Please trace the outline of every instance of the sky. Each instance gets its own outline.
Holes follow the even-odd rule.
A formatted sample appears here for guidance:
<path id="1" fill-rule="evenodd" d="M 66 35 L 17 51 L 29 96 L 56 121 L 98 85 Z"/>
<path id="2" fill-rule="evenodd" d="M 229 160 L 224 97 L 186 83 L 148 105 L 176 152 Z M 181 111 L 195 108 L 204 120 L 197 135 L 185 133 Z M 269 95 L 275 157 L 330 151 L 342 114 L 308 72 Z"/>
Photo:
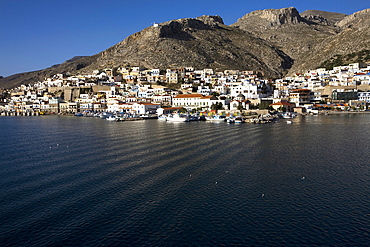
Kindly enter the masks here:
<path id="1" fill-rule="evenodd" d="M 288 7 L 295 7 L 300 13 L 312 9 L 339 13 L 350 14 L 370 7 L 368 0 L 328 0 L 293 1 L 269 0 L 254 1 L 244 0 L 189 0 L 185 1 L 163 0 L 106 0 L 102 1 L 98 0 L 0 0 L 0 76 L 4 77 L 18 73 L 39 70 L 61 63 L 75 56 L 88 56 L 96 54 L 116 44 L 132 34 L 138 32 L 154 23 L 159 23 L 175 19 L 186 18 L 194 18 L 204 15 L 218 15 L 222 17 L 225 24 L 229 25 L 236 22 L 239 17 L 256 10 L 269 9 L 278 9 Z"/>

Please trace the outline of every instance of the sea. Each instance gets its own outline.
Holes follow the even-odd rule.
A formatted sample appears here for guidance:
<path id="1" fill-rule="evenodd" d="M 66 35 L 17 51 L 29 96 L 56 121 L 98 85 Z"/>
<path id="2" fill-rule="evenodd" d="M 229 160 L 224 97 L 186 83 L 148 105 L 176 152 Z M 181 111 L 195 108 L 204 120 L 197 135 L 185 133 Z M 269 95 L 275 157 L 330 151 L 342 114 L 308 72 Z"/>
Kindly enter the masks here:
<path id="1" fill-rule="evenodd" d="M 92 117 L 53 116 L 17 117 L 0 116 L 0 246 L 370 246 L 370 113 L 297 116 L 290 125 L 283 119 L 271 124 L 234 124 L 206 122 L 173 123 L 156 120 L 112 122 Z"/>

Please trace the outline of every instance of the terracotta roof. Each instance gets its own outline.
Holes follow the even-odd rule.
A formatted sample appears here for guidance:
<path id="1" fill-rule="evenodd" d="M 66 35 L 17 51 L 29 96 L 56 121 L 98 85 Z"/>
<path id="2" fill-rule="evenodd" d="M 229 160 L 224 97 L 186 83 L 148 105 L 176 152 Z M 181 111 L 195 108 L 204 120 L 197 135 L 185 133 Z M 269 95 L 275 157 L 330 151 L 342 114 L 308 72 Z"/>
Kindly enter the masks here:
<path id="1" fill-rule="evenodd" d="M 160 104 L 147 103 L 137 103 L 140 105 L 158 105 Z"/>
<path id="2" fill-rule="evenodd" d="M 178 110 L 184 108 L 182 107 L 169 107 L 165 108 L 162 109 L 166 110 Z"/>
<path id="3" fill-rule="evenodd" d="M 279 101 L 281 102 L 277 102 L 269 105 L 281 105 L 291 106 L 295 105 L 287 102 L 283 102 Z"/>
<path id="4" fill-rule="evenodd" d="M 291 90 L 291 92 L 307 92 L 311 90 L 308 89 L 295 89 Z"/>
<path id="5" fill-rule="evenodd" d="M 204 96 L 201 94 L 180 94 L 175 97 L 173 98 L 200 98 Z"/>

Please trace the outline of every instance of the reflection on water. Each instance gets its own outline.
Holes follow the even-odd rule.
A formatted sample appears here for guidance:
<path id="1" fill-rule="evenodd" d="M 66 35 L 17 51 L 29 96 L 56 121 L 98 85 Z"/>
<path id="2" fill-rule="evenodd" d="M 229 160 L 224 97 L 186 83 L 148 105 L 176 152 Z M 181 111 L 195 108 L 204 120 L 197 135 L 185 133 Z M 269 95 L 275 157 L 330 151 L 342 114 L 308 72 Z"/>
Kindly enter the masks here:
<path id="1" fill-rule="evenodd" d="M 179 123 L 169 123 L 153 120 L 134 122 L 110 122 L 94 118 L 60 117 L 2 117 L 0 123 L 2 131 L 0 178 L 1 214 L 0 239 L 4 246 L 22 245 L 26 246 L 75 245 L 255 245 L 364 245 L 368 243 L 369 207 L 369 149 L 368 145 L 370 117 L 366 114 L 322 116 L 303 116 L 294 119 L 291 126 L 283 120 L 277 123 L 264 125 L 243 124 L 239 125 L 201 122 Z"/>

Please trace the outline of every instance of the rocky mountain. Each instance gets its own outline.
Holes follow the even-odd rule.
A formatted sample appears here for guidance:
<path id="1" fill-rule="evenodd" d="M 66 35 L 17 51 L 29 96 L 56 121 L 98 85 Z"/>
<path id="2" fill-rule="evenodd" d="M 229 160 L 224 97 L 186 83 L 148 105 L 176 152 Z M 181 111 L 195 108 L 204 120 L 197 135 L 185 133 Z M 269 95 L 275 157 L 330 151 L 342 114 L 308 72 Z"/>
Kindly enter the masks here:
<path id="1" fill-rule="evenodd" d="M 332 59 L 337 56 L 348 57 L 349 59 L 341 61 L 343 65 L 355 61 L 350 59 L 352 54 L 360 54 L 370 50 L 370 8 L 345 17 L 335 23 L 336 28 L 339 28 L 336 34 L 328 37 L 315 44 L 312 48 L 313 52 L 305 55 L 296 60 L 291 69 L 291 73 L 295 71 L 300 72 L 318 67 L 327 61 Z M 363 62 L 370 62 L 370 60 L 362 61 Z"/>
<path id="2" fill-rule="evenodd" d="M 196 18 L 189 18 L 169 21 L 158 25 L 149 27 L 135 34 L 130 36 L 121 42 L 101 53 L 96 63 L 85 69 L 96 69 L 108 65 L 113 67 L 124 66 L 130 64 L 150 68 L 157 67 L 163 69 L 173 67 L 180 67 L 191 66 L 197 68 L 234 69 L 238 69 L 259 71 L 263 75 L 267 77 L 278 77 L 291 67 L 292 61 L 288 56 L 265 41 L 257 38 L 249 33 L 237 28 L 224 25 L 222 18 L 218 16 L 203 16 Z"/>
<path id="3" fill-rule="evenodd" d="M 317 10 L 307 10 L 300 14 L 304 19 L 305 19 L 309 21 L 318 23 L 319 24 L 334 25 L 341 20 L 348 15 L 345 14 L 337 13 L 323 11 Z"/>
<path id="4" fill-rule="evenodd" d="M 327 60 L 339 55 L 344 55 L 365 50 L 370 48 L 370 10 L 364 10 L 348 16 L 343 14 L 314 10 L 309 10 L 299 14 L 295 8 L 258 10 L 247 14 L 230 26 L 225 25 L 221 17 L 217 16 L 205 16 L 173 20 L 149 27 L 128 37 L 119 43 L 96 55 L 89 57 L 74 58 L 59 65 L 53 66 L 44 70 L 19 74 L 0 79 L 0 87 L 11 87 L 40 80 L 58 73 L 88 73 L 97 69 L 112 68 L 126 65 L 165 69 L 171 67 L 192 66 L 198 69 L 206 68 L 252 70 L 257 71 L 266 78 L 278 78 L 283 76 L 287 73 L 300 72 L 318 67 Z"/>
<path id="5" fill-rule="evenodd" d="M 348 16 L 344 14 L 313 10 L 309 10 L 299 14 L 296 8 L 292 8 L 260 10 L 255 11 L 245 15 L 232 25 L 240 28 L 251 33 L 260 38 L 269 42 L 276 47 L 280 49 L 294 60 L 294 65 L 288 70 L 289 74 L 306 71 L 310 69 L 315 69 L 327 60 L 339 55 L 345 55 L 363 51 L 370 48 L 370 8 Z"/>
<path id="6" fill-rule="evenodd" d="M 334 25 L 330 25 L 323 16 L 314 15 L 316 16 L 310 15 L 309 19 L 302 17 L 295 8 L 291 7 L 290 8 L 280 9 L 271 9 L 255 11 L 245 15 L 232 25 L 249 32 L 260 38 L 269 42 L 283 51 L 291 57 L 296 62 L 305 59 L 306 54 L 314 52 L 315 45 L 323 41 L 329 37 L 335 36 L 340 29 Z"/>

